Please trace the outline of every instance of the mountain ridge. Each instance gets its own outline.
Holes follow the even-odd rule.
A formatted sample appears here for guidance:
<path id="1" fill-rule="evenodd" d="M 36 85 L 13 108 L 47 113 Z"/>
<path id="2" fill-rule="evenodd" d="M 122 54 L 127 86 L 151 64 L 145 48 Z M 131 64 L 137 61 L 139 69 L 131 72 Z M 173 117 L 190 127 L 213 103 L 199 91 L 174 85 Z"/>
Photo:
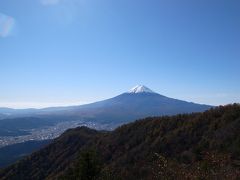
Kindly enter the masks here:
<path id="1" fill-rule="evenodd" d="M 85 106 L 93 104 L 107 100 L 109 100 L 119 96 L 123 94 L 128 94 L 149 93 L 161 95 L 163 97 L 168 97 L 163 95 L 162 95 L 151 90 L 151 89 L 144 85 L 138 85 L 132 88 L 128 91 L 114 97 L 103 100 L 90 103 L 86 104 L 79 105 L 65 106 L 48 107 L 42 108 L 33 108 L 19 109 L 4 107 L 0 107 L 0 113 L 4 113 L 9 114 L 15 112 L 13 111 L 25 113 L 31 112 L 46 111 L 60 110 L 63 110 L 71 108 L 75 108 L 83 106 Z M 205 104 L 199 104 L 202 105 L 207 105 Z M 179 100 L 177 99 L 175 98 L 175 100 Z M 194 103 L 197 104 L 199 103 Z M 186 100 L 185 102 L 187 102 Z M 190 103 L 192 103 L 191 101 Z"/>
<path id="2" fill-rule="evenodd" d="M 98 155 L 102 158 L 103 163 L 102 174 L 97 175 L 100 179 L 106 175 L 120 179 L 156 179 L 167 178 L 174 179 L 178 177 L 185 179 L 196 179 L 200 178 L 207 179 L 236 179 L 240 174 L 240 164 L 237 163 L 240 158 L 239 150 L 240 144 L 240 138 L 239 134 L 240 128 L 240 104 L 233 104 L 235 105 L 222 106 L 211 109 L 203 113 L 184 114 L 180 115 L 149 118 L 136 121 L 122 126 L 111 132 L 94 130 L 84 127 L 69 130 L 45 148 L 20 161 L 16 164 L 6 168 L 0 171 L 0 179 L 7 179 L 21 178 L 30 179 L 69 179 L 69 177 L 78 177 L 77 168 L 81 167 L 78 160 L 81 153 L 89 149 L 95 148 Z"/>

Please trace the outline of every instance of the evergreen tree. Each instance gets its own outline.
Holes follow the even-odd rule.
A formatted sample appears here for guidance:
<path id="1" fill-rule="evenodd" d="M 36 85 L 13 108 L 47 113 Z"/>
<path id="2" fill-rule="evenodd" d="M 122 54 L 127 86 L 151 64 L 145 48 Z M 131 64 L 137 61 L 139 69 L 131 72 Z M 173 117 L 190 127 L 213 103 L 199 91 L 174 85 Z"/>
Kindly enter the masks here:
<path id="1" fill-rule="evenodd" d="M 97 179 L 100 174 L 101 170 L 101 164 L 100 159 L 96 151 L 97 150 L 92 149 L 88 149 L 80 153 L 79 159 L 76 168 L 76 179 L 83 180 L 93 180 Z"/>

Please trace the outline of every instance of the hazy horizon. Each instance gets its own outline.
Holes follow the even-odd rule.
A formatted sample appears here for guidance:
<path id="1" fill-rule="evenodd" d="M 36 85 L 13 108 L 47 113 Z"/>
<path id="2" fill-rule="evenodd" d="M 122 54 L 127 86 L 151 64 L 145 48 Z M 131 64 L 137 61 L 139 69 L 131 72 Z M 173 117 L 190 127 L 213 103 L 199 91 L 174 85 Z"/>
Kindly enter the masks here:
<path id="1" fill-rule="evenodd" d="M 73 102 L 46 102 L 42 103 L 36 102 L 22 102 L 4 103 L 0 102 L 0 107 L 0 108 L 4 108 L 4 107 L 8 108 L 21 109 L 30 108 L 34 108 L 38 109 L 52 107 L 60 107 L 69 106 L 82 105 L 92 103 L 99 101 L 105 100 L 113 97 L 107 97 L 104 99 L 103 97 L 101 100 L 101 98 L 94 101 L 88 101 L 82 102 L 81 100 L 77 101 L 77 100 Z M 229 102 L 231 103 L 223 104 L 207 104 L 209 105 L 216 106 L 221 105 L 225 105 L 233 103 L 237 103 L 235 102 Z M 172 98 L 182 100 L 190 102 L 194 102 L 193 101 L 189 101 L 184 99 L 180 99 L 176 97 L 169 97 Z M 193 103 L 205 104 L 207 103 L 201 102 L 196 102 L 196 101 Z M 157 92 L 155 90 L 154 92 L 159 94 L 161 94 Z M 125 92 L 120 93 L 126 93 L 129 91 L 125 91 Z M 114 96 L 117 96 L 121 94 L 119 94 L 118 94 Z M 3 106 L 1 106 L 2 103 Z M 163 95 L 162 93 L 161 95 Z"/>

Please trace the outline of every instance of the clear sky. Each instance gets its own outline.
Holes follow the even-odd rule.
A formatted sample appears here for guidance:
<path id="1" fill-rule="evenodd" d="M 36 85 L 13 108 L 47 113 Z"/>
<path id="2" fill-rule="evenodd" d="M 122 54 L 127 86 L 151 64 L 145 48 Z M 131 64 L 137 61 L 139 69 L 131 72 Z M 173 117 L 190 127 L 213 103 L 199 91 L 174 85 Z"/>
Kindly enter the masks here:
<path id="1" fill-rule="evenodd" d="M 161 94 L 171 97 L 201 103 L 216 105 L 240 102 L 240 0 L 235 0 L 0 0 L 0 106 L 23 108 L 28 107 L 40 107 L 60 105 L 81 104 L 109 98 L 126 91 L 137 84 L 143 84 Z"/>

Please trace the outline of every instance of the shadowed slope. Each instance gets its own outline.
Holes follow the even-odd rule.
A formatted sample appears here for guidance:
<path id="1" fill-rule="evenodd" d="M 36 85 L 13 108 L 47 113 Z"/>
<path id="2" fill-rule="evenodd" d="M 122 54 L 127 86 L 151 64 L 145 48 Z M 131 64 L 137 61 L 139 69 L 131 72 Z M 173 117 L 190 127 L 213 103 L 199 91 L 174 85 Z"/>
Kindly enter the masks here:
<path id="1" fill-rule="evenodd" d="M 181 175 L 184 179 L 188 177 L 201 177 L 207 179 L 222 177 L 232 177 L 233 179 L 239 175 L 239 166 L 238 162 L 240 158 L 240 138 L 239 134 L 240 130 L 240 106 L 236 104 L 223 107 L 219 107 L 202 113 L 198 113 L 187 115 L 183 115 L 149 118 L 125 125 L 112 132 L 99 132 L 85 128 L 79 128 L 67 131 L 67 132 L 46 148 L 34 154 L 22 161 L 1 171 L 0 176 L 3 179 L 13 179 L 21 176 L 25 179 L 57 178 L 63 175 L 67 177 L 70 173 L 74 173 L 74 168 L 78 162 L 77 159 L 79 153 L 89 148 L 95 148 L 102 160 L 103 164 L 103 171 L 110 172 L 123 179 L 152 179 L 156 178 L 155 171 L 162 172 L 164 176 L 168 176 L 169 171 L 173 179 Z M 168 168 L 164 169 L 159 168 L 156 162 L 163 160 L 167 162 Z M 205 166 L 212 171 L 206 171 Z M 217 166 L 221 162 L 224 166 Z M 216 158 L 210 160 L 206 158 Z"/>

